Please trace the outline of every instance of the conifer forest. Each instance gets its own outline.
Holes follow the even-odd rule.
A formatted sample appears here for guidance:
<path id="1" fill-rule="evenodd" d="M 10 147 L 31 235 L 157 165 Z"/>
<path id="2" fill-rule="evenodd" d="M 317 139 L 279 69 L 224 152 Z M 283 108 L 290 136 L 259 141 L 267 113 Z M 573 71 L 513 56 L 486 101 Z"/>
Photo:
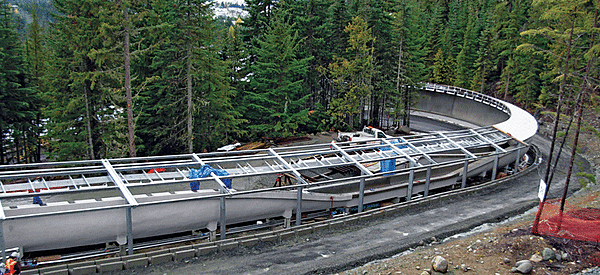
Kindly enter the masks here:
<path id="1" fill-rule="evenodd" d="M 382 126 L 382 121 L 392 119 L 396 125 L 405 125 L 405 112 L 419 99 L 413 89 L 426 82 L 458 86 L 500 98 L 532 112 L 546 110 L 571 115 L 582 109 L 594 110 L 598 85 L 598 58 L 600 51 L 598 20 L 600 0 L 245 0 L 246 17 L 231 18 L 214 16 L 213 2 L 200 0 L 0 0 L 0 164 L 38 162 L 42 160 L 74 160 L 174 154 L 209 151 L 230 143 L 301 135 L 323 131 L 359 129 L 364 125 Z"/>

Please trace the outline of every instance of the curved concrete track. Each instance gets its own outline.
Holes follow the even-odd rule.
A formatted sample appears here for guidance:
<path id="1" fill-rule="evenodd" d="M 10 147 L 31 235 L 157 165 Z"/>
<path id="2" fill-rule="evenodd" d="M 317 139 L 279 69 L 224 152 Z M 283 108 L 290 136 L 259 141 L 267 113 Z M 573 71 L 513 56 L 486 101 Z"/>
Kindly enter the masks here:
<path id="1" fill-rule="evenodd" d="M 427 240 L 434 236 L 438 239 L 471 229 L 484 223 L 498 221 L 528 210 L 537 205 L 537 194 L 539 178 L 545 163 L 526 172 L 519 177 L 479 191 L 451 196 L 440 199 L 424 200 L 409 208 L 389 214 L 382 218 L 353 222 L 335 230 L 323 230 L 311 235 L 305 235 L 277 245 L 267 242 L 260 242 L 250 247 L 242 247 L 203 257 L 192 259 L 186 262 L 172 262 L 139 270 L 135 269 L 113 273 L 115 274 L 137 274 L 142 273 L 152 275 L 175 274 L 328 274 L 355 267 L 377 259 L 389 257 L 416 245 L 422 240 Z M 531 141 L 545 157 L 548 153 L 550 142 L 544 137 L 537 135 Z M 580 158 L 578 170 L 589 171 L 589 163 Z M 566 167 L 569 156 L 563 154 L 558 171 Z M 556 183 L 550 194 L 558 195 L 562 186 Z M 564 174 L 557 174 L 557 182 L 564 183 Z"/>
<path id="2" fill-rule="evenodd" d="M 432 237 L 439 239 L 469 230 L 484 223 L 498 221 L 523 212 L 538 205 L 537 193 L 540 175 L 545 168 L 550 142 L 546 137 L 532 134 L 537 130 L 537 125 L 524 125 L 516 123 L 526 135 L 520 135 L 515 128 L 504 128 L 505 131 L 514 135 L 527 137 L 527 142 L 540 150 L 543 160 L 542 164 L 531 168 L 515 177 L 492 184 L 488 187 L 476 188 L 472 191 L 451 192 L 446 195 L 410 201 L 410 206 L 397 208 L 393 211 L 386 211 L 384 217 L 357 219 L 351 222 L 346 222 L 343 226 L 320 230 L 308 235 L 299 234 L 276 245 L 268 241 L 261 241 L 249 246 L 241 246 L 223 250 L 218 253 L 182 261 L 170 262 L 155 266 L 116 272 L 112 274 L 149 274 L 153 275 L 174 274 L 329 274 L 359 266 L 374 260 L 392 256 L 417 245 L 421 240 L 428 240 Z M 505 118 L 506 111 L 494 111 L 489 108 L 470 104 L 457 99 L 452 104 L 424 110 L 430 112 L 437 110 L 439 115 L 452 115 L 476 124 L 483 122 L 466 111 L 476 108 L 484 114 L 488 123 L 498 123 Z M 549 194 L 552 198 L 559 196 L 565 177 L 564 173 L 558 173 Z M 576 170 L 590 172 L 589 163 L 580 157 Z M 563 154 L 557 171 L 566 171 L 568 154 Z M 433 97 L 443 100 L 442 95 L 438 93 L 432 93 Z"/>
<path id="3" fill-rule="evenodd" d="M 81 267 L 106 274 L 111 270 L 125 267 L 132 274 L 132 266 L 154 263 L 151 268 L 143 270 L 143 274 L 227 274 L 236 273 L 259 274 L 263 273 L 282 274 L 327 273 L 352 267 L 378 258 L 390 256 L 433 236 L 441 237 L 468 230 L 476 225 L 510 215 L 535 205 L 538 178 L 536 169 L 531 168 L 517 179 L 508 178 L 485 185 L 457 190 L 421 199 L 411 199 L 414 165 L 409 175 L 406 202 L 340 219 L 303 225 L 297 219 L 297 226 L 283 230 L 274 230 L 267 236 L 252 232 L 218 241 L 192 245 L 119 258 L 122 263 L 97 261 Z M 443 133 L 408 137 L 417 139 L 411 142 L 398 138 L 407 144 L 403 149 L 441 150 L 441 157 L 454 157 L 457 152 L 465 155 L 457 160 L 464 165 L 461 187 L 465 187 L 467 176 L 477 176 L 492 168 L 490 157 L 469 163 L 469 159 L 492 148 L 497 152 L 524 154 L 525 143 L 534 144 L 546 152 L 549 142 L 534 135 L 537 130 L 537 122 L 528 113 L 514 106 L 471 91 L 439 85 L 426 85 L 423 91 L 422 111 L 430 117 L 447 116 L 451 119 L 485 127 L 446 134 L 459 136 L 454 141 Z M 145 177 L 149 177 L 144 169 L 156 165 L 144 163 L 141 168 L 125 166 L 115 169 L 109 160 L 101 160 L 110 177 L 99 177 L 94 180 L 112 180 L 116 185 L 101 188 L 119 188 L 126 200 L 120 199 L 122 203 L 127 202 L 131 212 L 127 212 L 127 238 L 128 247 L 132 244 L 134 236 L 146 236 L 136 231 L 136 225 L 146 228 L 156 224 L 170 230 L 193 218 L 181 219 L 180 215 L 157 215 L 152 219 L 140 219 L 142 210 L 147 212 L 153 209 L 143 204 L 145 199 L 161 199 L 163 195 L 131 194 L 127 186 L 144 188 L 148 185 L 155 185 L 154 181 L 137 183 L 137 174 L 117 174 L 117 169 L 127 172 L 133 169 L 141 169 Z M 253 158 L 277 158 L 285 166 L 266 165 L 270 170 L 281 171 L 313 168 L 312 160 L 304 160 L 289 164 L 273 149 Z M 353 158 L 346 153 L 346 157 L 337 157 L 339 164 L 327 161 L 327 165 L 346 165 L 354 163 L 366 173 L 372 175 L 355 157 L 364 162 L 373 162 L 368 154 L 355 154 Z M 242 207 L 225 207 L 225 193 L 221 202 L 221 232 L 225 232 L 225 211 L 232 209 L 241 213 L 249 209 Z M 263 171 L 253 163 L 254 169 L 245 172 L 243 167 L 231 168 L 232 177 L 236 177 L 235 171 L 253 175 Z M 308 200 L 298 188 L 297 209 L 309 208 Z M 515 157 L 508 159 L 496 157 L 493 176 L 497 165 L 502 167 L 515 162 Z M 324 196 L 325 207 L 341 207 L 334 204 L 334 194 L 315 194 Z M 457 186 L 460 171 L 456 170 L 448 180 L 447 188 Z M 333 149 L 345 153 L 339 144 L 325 144 L 323 151 L 330 155 Z M 184 185 L 195 180 L 178 170 L 171 173 L 183 178 Z M 24 211 L 30 209 L 21 205 L 4 207 L 7 212 Z M 174 214 L 185 210 L 177 200 L 170 205 Z M 398 148 L 389 152 L 396 154 L 389 158 L 400 158 L 403 151 Z M 282 215 L 289 219 L 293 210 L 292 203 Z M 380 190 L 369 187 L 363 193 L 377 195 Z M 398 173 L 385 175 L 384 179 L 405 176 Z M 199 156 L 193 155 L 196 165 L 205 163 Z M 252 205 L 263 209 L 272 209 L 261 202 Z M 217 222 L 207 225 L 211 232 L 215 231 Z M 223 190 L 227 191 L 217 176 L 213 175 Z M 172 260 L 176 262 L 155 265 L 163 260 Z M 89 178 L 81 176 L 80 182 L 87 183 Z M 68 264 L 67 269 L 77 268 L 76 264 Z M 184 193 L 170 193 L 164 195 L 179 196 Z M 347 202 L 346 207 L 357 205 L 352 199 L 352 204 Z M 185 211 L 191 216 L 197 216 L 196 212 Z M 393 188 L 406 187 L 392 183 Z M 207 207 L 196 207 L 206 213 Z M 193 192 L 185 190 L 186 194 L 197 195 Z M 319 190 L 307 188 L 308 193 Z M 467 151 L 472 147 L 481 151 Z M 230 161 L 241 159 L 236 155 Z M 393 145 L 367 145 L 380 147 Z M 315 158 L 315 163 L 325 162 Z M 98 200 L 86 202 L 99 204 Z M 69 206 L 81 204 L 68 202 Z M 209 209 L 219 209 L 217 204 Z M 281 246 L 272 244 L 281 241 Z M 124 244 L 125 238 L 117 242 Z M 395 192 L 393 198 L 400 198 Z M 43 207 L 44 212 L 51 207 Z M 491 143 L 498 139 L 497 145 Z M 122 224 L 117 227 L 124 230 Z"/>

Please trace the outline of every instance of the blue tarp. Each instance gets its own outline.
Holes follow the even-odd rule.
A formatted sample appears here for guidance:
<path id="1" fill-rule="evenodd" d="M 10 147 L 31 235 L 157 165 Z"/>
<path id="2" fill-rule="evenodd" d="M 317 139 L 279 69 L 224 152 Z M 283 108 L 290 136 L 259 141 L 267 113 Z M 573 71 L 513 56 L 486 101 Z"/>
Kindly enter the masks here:
<path id="1" fill-rule="evenodd" d="M 391 160 L 386 160 L 380 161 L 380 172 L 385 172 L 394 171 L 396 168 L 396 159 L 389 159 Z M 389 147 L 382 147 L 381 149 L 382 151 L 386 151 L 393 150 Z M 405 145 L 399 145 L 401 146 L 396 146 L 400 149 L 407 148 L 407 146 Z M 399 141 L 393 141 L 390 143 L 395 144 L 399 143 L 397 142 Z"/>
<path id="2" fill-rule="evenodd" d="M 33 199 L 33 204 L 37 204 L 42 205 L 44 204 L 41 198 L 39 197 L 41 196 L 34 196 Z"/>
<path id="3" fill-rule="evenodd" d="M 218 176 L 226 176 L 230 174 L 222 169 L 215 169 L 208 165 L 204 165 L 199 169 L 190 169 L 189 176 L 187 176 L 191 179 L 201 178 L 205 178 L 210 176 L 211 172 L 216 174 Z M 200 182 L 199 182 L 191 182 L 190 187 L 193 192 L 199 190 Z M 222 179 L 223 182 L 229 190 L 232 188 L 232 179 Z"/>

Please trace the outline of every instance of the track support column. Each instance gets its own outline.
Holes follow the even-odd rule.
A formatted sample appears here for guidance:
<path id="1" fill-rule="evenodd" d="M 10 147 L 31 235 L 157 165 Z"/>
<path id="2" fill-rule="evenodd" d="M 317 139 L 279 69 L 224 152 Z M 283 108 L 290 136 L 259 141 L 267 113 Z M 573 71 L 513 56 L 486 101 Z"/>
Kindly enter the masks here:
<path id="1" fill-rule="evenodd" d="M 358 211 L 359 213 L 363 212 L 364 206 L 364 194 L 365 184 L 365 180 L 366 179 L 362 178 L 360 180 L 359 190 L 358 207 Z M 360 174 L 363 175 L 364 175 L 364 173 Z"/>
<path id="2" fill-rule="evenodd" d="M 134 254 L 133 247 L 133 237 L 132 218 L 132 207 L 127 207 L 126 209 L 126 213 L 127 233 L 127 248 L 128 252 L 127 253 L 128 255 L 132 255 Z"/>
<path id="3" fill-rule="evenodd" d="M 494 159 L 494 160 L 492 172 L 492 175 L 491 179 L 492 181 L 496 179 L 498 167 L 499 159 L 499 155 L 497 153 L 498 153 L 497 151 Z"/>
<path id="4" fill-rule="evenodd" d="M 515 160 L 515 172 L 518 172 L 518 168 L 520 164 L 520 158 L 521 148 L 520 146 L 517 150 L 517 154 Z"/>
<path id="5" fill-rule="evenodd" d="M 465 160 L 464 162 L 463 173 L 462 177 L 461 188 L 465 188 L 466 186 L 467 177 L 468 169 L 468 160 Z"/>
<path id="6" fill-rule="evenodd" d="M 411 200 L 413 190 L 414 174 L 414 170 L 410 170 L 410 172 L 408 182 L 408 186 L 406 200 L 409 201 Z M 412 167 L 412 163 L 410 166 Z"/>
<path id="7" fill-rule="evenodd" d="M 303 187 L 301 186 L 298 187 L 297 197 L 297 201 L 296 220 L 296 226 L 302 225 L 301 224 L 302 206 L 302 193 Z"/>
<path id="8" fill-rule="evenodd" d="M 430 186 L 431 175 L 431 171 L 432 169 L 430 165 L 427 169 L 426 174 L 426 180 L 425 185 L 424 196 L 427 197 L 428 195 L 429 190 Z"/>
<path id="9" fill-rule="evenodd" d="M 221 197 L 220 200 L 220 223 L 219 221 L 220 227 L 220 239 L 222 240 L 226 239 L 226 199 L 225 197 Z"/>

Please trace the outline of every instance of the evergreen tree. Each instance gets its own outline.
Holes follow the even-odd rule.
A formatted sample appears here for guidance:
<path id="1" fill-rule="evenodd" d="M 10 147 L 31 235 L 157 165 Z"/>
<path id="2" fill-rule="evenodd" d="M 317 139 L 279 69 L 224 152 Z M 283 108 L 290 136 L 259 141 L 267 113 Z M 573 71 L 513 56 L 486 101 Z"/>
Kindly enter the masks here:
<path id="1" fill-rule="evenodd" d="M 276 13 L 267 32 L 258 42 L 259 47 L 257 51 L 256 62 L 252 68 L 253 74 L 249 83 L 250 91 L 245 91 L 243 102 L 245 109 L 245 116 L 249 123 L 249 128 L 252 137 L 272 137 L 289 136 L 297 133 L 299 129 L 307 124 L 309 110 L 304 105 L 309 95 L 303 88 L 302 83 L 308 67 L 309 58 L 298 58 L 297 53 L 301 40 L 298 36 L 298 32 L 294 29 L 294 25 L 290 24 L 286 13 L 282 10 Z"/>
<path id="2" fill-rule="evenodd" d="M 334 57 L 334 63 L 329 64 L 329 71 L 335 84 L 337 95 L 332 101 L 328 113 L 331 117 L 330 124 L 337 129 L 352 128 L 356 127 L 354 119 L 356 115 L 360 115 L 363 109 L 361 104 L 365 98 L 369 98 L 372 91 L 372 78 L 374 73 L 373 54 L 373 43 L 374 39 L 369 28 L 365 20 L 359 16 L 355 16 L 345 29 L 349 36 L 348 42 L 350 46 L 347 50 L 353 58 L 349 59 L 338 57 Z"/>
<path id="3" fill-rule="evenodd" d="M 500 88 L 503 95 L 502 98 L 506 100 L 511 91 L 512 83 L 516 75 L 515 71 L 517 68 L 515 64 L 514 50 L 521 42 L 520 30 L 524 26 L 528 19 L 529 8 L 531 4 L 529 0 L 513 0 L 499 2 L 494 9 L 493 16 L 493 21 L 495 26 L 494 30 L 494 38 L 492 44 L 493 54 L 497 57 L 494 61 L 500 77 Z"/>
<path id="4" fill-rule="evenodd" d="M 317 131 L 320 118 L 325 115 L 321 106 L 328 104 L 329 97 L 328 96 L 331 91 L 331 87 L 328 83 L 326 78 L 320 72 L 320 67 L 331 62 L 333 54 L 328 45 L 328 41 L 333 34 L 332 25 L 328 24 L 328 9 L 333 2 L 329 0 L 311 0 L 307 1 L 293 0 L 279 2 L 279 9 L 288 14 L 290 22 L 295 22 L 295 28 L 297 29 L 299 37 L 303 38 L 298 49 L 297 55 L 310 58 L 306 77 L 303 83 L 304 89 L 311 94 L 306 104 L 312 110 L 311 115 L 311 126 L 306 130 L 312 132 Z"/>
<path id="5" fill-rule="evenodd" d="M 107 20 L 105 12 L 112 9 L 112 3 L 94 0 L 81 1 L 67 0 L 55 0 L 54 4 L 59 13 L 55 17 L 57 21 L 53 26 L 51 40 L 52 54 L 49 71 L 47 75 L 48 89 L 44 94 L 48 104 L 44 109 L 45 115 L 49 118 L 47 126 L 51 156 L 61 160 L 86 158 L 93 159 L 106 156 L 107 143 L 115 133 L 109 129 L 115 114 L 119 112 L 117 108 L 111 101 L 110 93 L 115 86 L 114 78 L 105 72 L 104 68 L 112 68 L 109 63 L 98 58 L 98 51 L 104 49 L 105 45 L 110 45 L 99 32 Z"/>
<path id="6" fill-rule="evenodd" d="M 418 86 L 423 81 L 426 74 L 424 62 L 426 54 L 425 43 L 424 11 L 416 3 L 409 3 L 404 6 L 401 6 L 400 11 L 394 14 L 394 25 L 393 40 L 396 44 L 394 49 L 397 55 L 396 82 L 396 88 L 393 92 L 385 94 L 388 111 L 394 118 L 396 125 L 400 124 L 410 126 L 410 118 L 409 120 L 410 108 L 414 105 L 416 97 L 413 93 L 413 87 Z M 397 124 L 399 122 L 398 117 L 402 117 L 402 122 Z"/>
<path id="7" fill-rule="evenodd" d="M 42 145 L 41 136 L 43 131 L 41 107 L 44 105 L 39 94 L 43 91 L 47 89 L 43 80 L 44 75 L 48 68 L 47 61 L 49 55 L 45 41 L 46 37 L 40 24 L 39 24 L 37 8 L 33 6 L 32 21 L 28 27 L 27 37 L 25 43 L 27 60 L 30 73 L 29 72 L 31 85 L 36 91 L 35 105 L 31 106 L 31 110 L 35 113 L 35 119 L 32 123 L 32 132 L 30 135 L 30 142 L 32 150 L 32 161 L 37 162 L 41 162 L 41 149 Z"/>
<path id="8" fill-rule="evenodd" d="M 35 128 L 36 100 L 35 91 L 31 87 L 29 81 L 28 70 L 17 33 L 13 23 L 13 14 L 9 6 L 7 1 L 0 1 L 0 164 L 11 163 L 20 163 L 23 161 L 28 161 L 28 158 L 21 159 L 22 152 L 27 152 L 31 139 L 36 137 L 37 132 Z M 12 157 L 7 155 L 8 148 L 14 148 L 16 154 Z"/>
<path id="9" fill-rule="evenodd" d="M 478 30 L 475 25 L 475 21 L 470 17 L 464 37 L 464 42 L 459 53 L 456 58 L 456 78 L 454 84 L 456 86 L 466 88 L 471 88 L 471 81 L 475 70 L 474 66 L 476 61 L 477 49 L 477 42 Z"/>

